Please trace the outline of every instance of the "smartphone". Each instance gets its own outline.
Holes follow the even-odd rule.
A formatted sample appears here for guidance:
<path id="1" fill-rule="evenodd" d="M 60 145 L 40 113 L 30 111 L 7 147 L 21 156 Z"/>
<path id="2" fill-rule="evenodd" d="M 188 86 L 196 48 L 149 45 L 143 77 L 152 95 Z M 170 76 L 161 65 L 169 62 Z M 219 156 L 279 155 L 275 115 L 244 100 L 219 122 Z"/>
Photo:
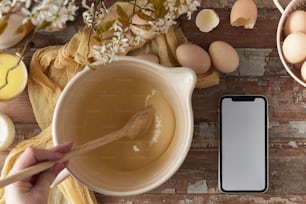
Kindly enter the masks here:
<path id="1" fill-rule="evenodd" d="M 267 101 L 264 96 L 223 96 L 220 100 L 220 109 L 219 122 L 220 126 L 219 167 L 219 190 L 226 193 L 237 192 L 243 192 L 247 193 L 252 192 L 262 193 L 267 191 L 268 187 L 268 118 Z"/>

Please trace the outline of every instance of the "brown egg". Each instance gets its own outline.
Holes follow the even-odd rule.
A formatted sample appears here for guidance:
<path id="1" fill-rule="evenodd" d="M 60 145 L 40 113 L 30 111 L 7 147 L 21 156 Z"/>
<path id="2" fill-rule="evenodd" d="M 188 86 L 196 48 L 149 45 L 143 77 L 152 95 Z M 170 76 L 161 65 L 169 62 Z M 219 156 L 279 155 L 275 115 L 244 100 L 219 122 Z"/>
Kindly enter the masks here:
<path id="1" fill-rule="evenodd" d="M 237 0 L 234 4 L 231 10 L 230 17 L 230 22 L 232 26 L 244 26 L 245 29 L 253 29 L 255 25 L 257 18 L 257 7 L 253 0 Z"/>
<path id="2" fill-rule="evenodd" d="M 153 54 L 141 54 L 143 55 L 138 55 L 135 57 L 147 60 L 155 63 L 159 64 L 159 60 L 158 56 L 157 56 Z"/>
<path id="3" fill-rule="evenodd" d="M 286 20 L 284 28 L 284 32 L 286 36 L 291 33 L 296 32 L 302 32 L 306 34 L 306 11 L 300 10 L 296 10 L 290 14 Z"/>
<path id="4" fill-rule="evenodd" d="M 224 73 L 230 73 L 234 71 L 238 68 L 239 62 L 239 56 L 235 49 L 229 44 L 223 41 L 216 41 L 212 43 L 211 44 L 209 48 L 209 52 L 212 62 L 215 67 L 215 68 Z"/>
<path id="5" fill-rule="evenodd" d="M 211 60 L 207 52 L 201 47 L 197 45 L 189 43 L 179 45 L 176 50 L 176 55 L 179 62 L 182 66 L 191 68 L 192 69 L 198 74 L 202 74 L 208 71 L 211 65 Z"/>
<path id="6" fill-rule="evenodd" d="M 299 63 L 305 60 L 306 56 L 306 34 L 300 32 L 296 32 L 288 35 L 285 39 L 283 43 L 283 47 L 282 48 L 285 59 L 290 63 L 296 64 L 294 63 Z"/>
<path id="7" fill-rule="evenodd" d="M 302 79 L 306 82 L 306 61 L 302 64 L 301 69 L 301 75 Z"/>

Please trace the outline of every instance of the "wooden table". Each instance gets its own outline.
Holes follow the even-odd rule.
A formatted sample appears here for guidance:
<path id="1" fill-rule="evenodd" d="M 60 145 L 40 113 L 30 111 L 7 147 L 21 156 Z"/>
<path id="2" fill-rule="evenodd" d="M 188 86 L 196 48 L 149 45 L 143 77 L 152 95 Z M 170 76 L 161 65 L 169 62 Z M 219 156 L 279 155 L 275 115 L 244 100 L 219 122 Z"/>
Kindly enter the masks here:
<path id="1" fill-rule="evenodd" d="M 226 204 L 247 203 L 267 203 L 271 204 L 306 203 L 306 113 L 306 90 L 287 75 L 278 57 L 276 46 L 275 34 L 280 14 L 273 4 L 272 0 L 255 0 L 258 7 L 258 18 L 255 29 L 249 30 L 231 27 L 229 23 L 230 8 L 235 0 L 203 0 L 202 8 L 212 8 L 220 15 L 221 22 L 217 29 L 207 34 L 198 31 L 194 23 L 194 14 L 192 20 L 188 21 L 184 18 L 180 19 L 180 25 L 189 40 L 207 49 L 209 44 L 215 40 L 224 40 L 236 47 L 241 59 L 239 70 L 233 74 L 221 75 L 220 85 L 205 89 L 196 89 L 193 95 L 194 125 L 195 129 L 193 142 L 189 153 L 184 163 L 175 175 L 160 187 L 145 194 L 131 197 L 112 197 L 96 194 L 100 203 L 178 203 L 182 204 L 197 203 L 222 203 Z M 269 117 L 270 121 L 269 132 L 269 167 L 269 191 L 265 194 L 223 194 L 218 191 L 218 181 L 217 176 L 218 166 L 217 108 L 219 97 L 225 94 L 263 94 L 269 99 Z M 26 91 L 17 98 L 8 102 L 0 102 L 0 111 L 8 114 L 15 123 L 17 131 L 17 143 L 36 134 L 40 131 L 35 121 Z M 37 38 L 35 49 L 49 45 L 64 44 L 81 26 L 80 22 L 76 22 L 69 25 L 64 31 L 54 34 L 41 34 Z M 0 166 L 2 166 L 8 151 L 2 151 L 0 155 Z M 22 46 L 21 43 L 8 50 L 13 51 Z M 25 60 L 29 64 L 30 56 Z M 285 0 L 285 4 L 291 0 Z"/>

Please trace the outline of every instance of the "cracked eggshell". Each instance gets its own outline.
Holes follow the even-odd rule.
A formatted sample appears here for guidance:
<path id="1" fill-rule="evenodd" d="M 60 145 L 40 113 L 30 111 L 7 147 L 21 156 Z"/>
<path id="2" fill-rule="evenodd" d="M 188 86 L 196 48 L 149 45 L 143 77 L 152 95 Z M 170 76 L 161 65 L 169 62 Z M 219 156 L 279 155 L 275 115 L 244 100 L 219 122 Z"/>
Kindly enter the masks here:
<path id="1" fill-rule="evenodd" d="M 142 29 L 141 26 L 144 26 L 149 25 L 147 20 L 144 19 L 140 17 L 136 14 L 135 13 L 132 17 L 132 24 L 130 26 L 131 31 L 136 35 L 140 35 L 146 40 L 150 40 L 156 37 L 156 34 L 153 29 L 149 30 Z"/>
<path id="2" fill-rule="evenodd" d="M 195 23 L 198 28 L 201 32 L 209 32 L 215 28 L 216 27 L 217 27 L 220 21 L 219 17 L 215 11 L 211 9 L 202 9 L 197 15 L 195 21 Z"/>
<path id="3" fill-rule="evenodd" d="M 291 33 L 296 32 L 302 32 L 306 34 L 306 11 L 301 10 L 297 10 L 293 12 L 287 17 L 284 27 L 284 33 L 286 36 Z"/>
<path id="4" fill-rule="evenodd" d="M 255 25 L 257 18 L 257 7 L 253 0 L 237 0 L 234 4 L 231 10 L 230 17 L 230 22 L 232 26 L 242 26 L 246 29 L 253 29 Z"/>
<path id="5" fill-rule="evenodd" d="M 189 43 L 185 43 L 177 47 L 176 52 L 177 59 L 182 66 L 191 68 L 192 69 L 198 74 L 202 74 L 208 71 L 211 65 L 211 60 L 209 54 L 201 47 L 197 45 Z"/>
<path id="6" fill-rule="evenodd" d="M 296 32 L 288 35 L 284 40 L 282 48 L 285 59 L 290 63 L 294 64 L 302 62 L 306 59 L 306 33 Z"/>
<path id="7" fill-rule="evenodd" d="M 239 64 L 239 56 L 236 50 L 229 44 L 223 41 L 214 41 L 214 42 L 210 44 L 209 51 L 210 56 L 213 64 L 215 68 L 224 73 L 230 73 L 234 71 L 238 68 Z"/>
<path id="8" fill-rule="evenodd" d="M 23 21 L 25 17 L 25 16 L 21 11 L 16 13 L 10 15 L 10 16 L 7 22 L 7 26 L 2 34 L 0 34 L 0 49 L 5 49 L 11 47 L 19 42 L 24 38 L 27 33 L 18 33 L 16 32 L 19 27 L 21 26 Z M 30 32 L 31 28 L 27 31 Z"/>

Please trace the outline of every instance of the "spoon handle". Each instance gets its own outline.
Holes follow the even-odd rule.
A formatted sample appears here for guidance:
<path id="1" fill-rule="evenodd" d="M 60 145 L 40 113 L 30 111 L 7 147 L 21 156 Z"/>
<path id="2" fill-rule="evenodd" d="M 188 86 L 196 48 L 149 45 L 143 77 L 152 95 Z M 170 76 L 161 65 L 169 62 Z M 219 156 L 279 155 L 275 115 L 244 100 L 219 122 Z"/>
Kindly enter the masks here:
<path id="1" fill-rule="evenodd" d="M 83 154 L 104 145 L 119 139 L 126 135 L 126 131 L 125 128 L 123 128 L 119 130 L 94 140 L 90 141 L 86 143 L 76 147 L 73 149 L 62 158 L 58 160 L 54 161 L 49 161 L 41 162 L 39 163 L 24 169 L 14 174 L 8 176 L 0 180 L 0 188 L 6 187 L 5 186 L 15 182 L 32 176 L 50 168 L 56 164 L 56 163 L 60 163 L 65 162 L 69 160 L 73 157 Z"/>
<path id="2" fill-rule="evenodd" d="M 0 180 L 0 188 L 6 187 L 5 186 L 20 180 L 30 177 L 43 171 L 53 166 L 57 162 L 55 161 L 45 161 L 29 167 L 22 170 L 14 174 L 8 176 Z"/>
<path id="3" fill-rule="evenodd" d="M 58 163 L 65 162 L 69 160 L 73 157 L 81 155 L 104 145 L 120 139 L 125 136 L 126 136 L 126 131 L 123 127 L 122 129 L 116 131 L 108 134 L 102 137 L 95 139 L 76 147 L 66 154 L 65 155 L 65 156 L 57 161 L 56 162 Z"/>

